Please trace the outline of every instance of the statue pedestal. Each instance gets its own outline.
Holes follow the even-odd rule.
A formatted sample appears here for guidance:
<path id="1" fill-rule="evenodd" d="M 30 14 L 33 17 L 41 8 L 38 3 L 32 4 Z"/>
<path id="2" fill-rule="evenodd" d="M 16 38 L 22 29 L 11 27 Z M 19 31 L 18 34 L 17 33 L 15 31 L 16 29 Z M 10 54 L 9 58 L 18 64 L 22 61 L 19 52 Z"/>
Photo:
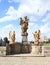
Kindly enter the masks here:
<path id="1" fill-rule="evenodd" d="M 31 53 L 35 54 L 39 54 L 39 46 L 32 46 L 32 50 Z"/>
<path id="2" fill-rule="evenodd" d="M 27 37 L 29 35 L 22 35 L 22 44 L 28 44 L 28 40 Z"/>
<path id="3" fill-rule="evenodd" d="M 44 56 L 44 47 L 42 46 L 37 46 L 33 45 L 31 46 L 32 48 L 31 54 L 36 55 L 34 56 L 39 55 L 37 56 L 41 55 Z"/>

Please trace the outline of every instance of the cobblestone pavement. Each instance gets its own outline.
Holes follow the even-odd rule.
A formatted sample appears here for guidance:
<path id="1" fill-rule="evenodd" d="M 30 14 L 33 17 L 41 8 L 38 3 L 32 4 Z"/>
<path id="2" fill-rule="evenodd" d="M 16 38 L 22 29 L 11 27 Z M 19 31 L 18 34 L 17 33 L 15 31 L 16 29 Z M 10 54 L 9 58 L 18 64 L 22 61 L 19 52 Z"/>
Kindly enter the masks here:
<path id="1" fill-rule="evenodd" d="M 0 65 L 50 65 L 50 57 L 0 57 Z"/>

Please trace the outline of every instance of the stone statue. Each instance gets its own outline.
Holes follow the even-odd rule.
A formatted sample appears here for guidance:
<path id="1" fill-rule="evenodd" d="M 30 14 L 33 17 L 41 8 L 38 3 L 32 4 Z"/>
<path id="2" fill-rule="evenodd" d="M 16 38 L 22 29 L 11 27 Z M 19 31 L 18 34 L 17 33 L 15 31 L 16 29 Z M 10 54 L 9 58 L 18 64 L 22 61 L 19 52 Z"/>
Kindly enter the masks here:
<path id="1" fill-rule="evenodd" d="M 35 42 L 34 43 L 35 45 L 39 45 L 40 40 L 40 36 L 41 34 L 40 30 L 39 30 L 35 32 L 34 35 Z"/>
<path id="2" fill-rule="evenodd" d="M 24 18 L 24 21 L 21 17 L 20 19 L 20 23 L 22 31 L 22 35 L 27 35 L 28 24 L 28 20 L 26 15 Z"/>
<path id="3" fill-rule="evenodd" d="M 40 40 L 41 31 L 39 29 L 38 32 L 38 39 Z"/>
<path id="4" fill-rule="evenodd" d="M 10 44 L 14 44 L 15 42 L 15 31 L 11 32 L 13 31 L 11 31 L 9 32 Z"/>

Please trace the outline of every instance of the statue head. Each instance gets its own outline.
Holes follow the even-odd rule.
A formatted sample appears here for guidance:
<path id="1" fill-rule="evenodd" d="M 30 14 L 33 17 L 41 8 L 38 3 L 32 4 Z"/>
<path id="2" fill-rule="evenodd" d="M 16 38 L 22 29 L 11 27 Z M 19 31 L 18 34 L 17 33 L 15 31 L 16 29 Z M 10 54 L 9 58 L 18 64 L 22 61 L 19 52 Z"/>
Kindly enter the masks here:
<path id="1" fill-rule="evenodd" d="M 27 16 L 25 16 L 24 19 L 25 23 L 27 20 Z"/>
<path id="2" fill-rule="evenodd" d="M 34 32 L 37 33 L 37 31 Z"/>
<path id="3" fill-rule="evenodd" d="M 22 20 L 22 18 L 19 19 Z"/>
<path id="4" fill-rule="evenodd" d="M 40 33 L 40 30 L 38 30 L 38 33 Z"/>
<path id="5" fill-rule="evenodd" d="M 9 37 L 12 38 L 15 36 L 15 31 L 12 32 L 11 30 L 9 33 Z"/>
<path id="6" fill-rule="evenodd" d="M 27 19 L 27 16 L 23 17 L 26 19 Z"/>

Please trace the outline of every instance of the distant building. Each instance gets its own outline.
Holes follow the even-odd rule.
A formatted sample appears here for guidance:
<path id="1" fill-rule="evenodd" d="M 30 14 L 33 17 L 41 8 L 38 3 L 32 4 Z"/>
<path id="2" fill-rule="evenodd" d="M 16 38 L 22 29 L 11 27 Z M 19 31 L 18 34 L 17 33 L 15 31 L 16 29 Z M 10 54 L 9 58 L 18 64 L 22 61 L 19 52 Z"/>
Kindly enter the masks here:
<path id="1" fill-rule="evenodd" d="M 49 42 L 50 40 L 50 38 L 49 38 L 45 36 L 43 40 L 43 42 Z"/>
<path id="2" fill-rule="evenodd" d="M 2 44 L 2 39 L 0 39 L 0 47 Z"/>
<path id="3" fill-rule="evenodd" d="M 0 39 L 0 46 L 5 46 L 6 44 L 2 39 L 1 37 Z"/>

